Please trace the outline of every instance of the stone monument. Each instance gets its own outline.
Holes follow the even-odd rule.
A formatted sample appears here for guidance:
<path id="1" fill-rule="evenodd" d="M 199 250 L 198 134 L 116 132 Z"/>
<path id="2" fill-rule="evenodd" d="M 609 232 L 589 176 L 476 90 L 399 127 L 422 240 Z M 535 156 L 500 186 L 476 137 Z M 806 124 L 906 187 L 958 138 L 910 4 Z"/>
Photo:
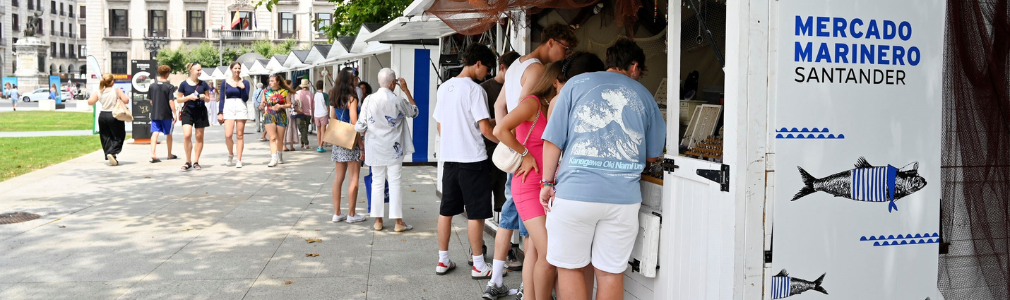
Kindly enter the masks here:
<path id="1" fill-rule="evenodd" d="M 16 65 L 17 67 L 13 75 L 17 77 L 19 89 L 22 93 L 30 92 L 40 88 L 47 88 L 49 85 L 49 75 L 40 72 L 40 57 L 48 55 L 49 46 L 37 37 L 43 33 L 38 29 L 41 18 L 41 12 L 36 12 L 28 17 L 25 30 L 23 32 L 24 37 L 20 39 L 14 44 Z M 47 108 L 43 106 L 50 106 L 54 109 L 56 109 L 55 101 L 45 103 L 40 101 L 40 109 Z"/>

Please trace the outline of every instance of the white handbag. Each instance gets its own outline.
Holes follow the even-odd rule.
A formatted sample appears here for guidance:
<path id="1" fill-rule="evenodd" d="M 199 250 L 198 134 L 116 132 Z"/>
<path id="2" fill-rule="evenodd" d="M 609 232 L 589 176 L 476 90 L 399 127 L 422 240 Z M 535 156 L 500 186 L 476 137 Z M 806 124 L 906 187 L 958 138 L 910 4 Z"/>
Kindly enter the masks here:
<path id="1" fill-rule="evenodd" d="M 498 168 L 507 173 L 514 173 L 520 169 L 522 162 L 523 154 L 518 153 L 503 143 L 499 143 L 492 156 L 492 161 Z M 538 108 L 536 117 L 525 139 L 522 144 L 525 145 L 535 127 L 541 113 L 539 108 Z"/>

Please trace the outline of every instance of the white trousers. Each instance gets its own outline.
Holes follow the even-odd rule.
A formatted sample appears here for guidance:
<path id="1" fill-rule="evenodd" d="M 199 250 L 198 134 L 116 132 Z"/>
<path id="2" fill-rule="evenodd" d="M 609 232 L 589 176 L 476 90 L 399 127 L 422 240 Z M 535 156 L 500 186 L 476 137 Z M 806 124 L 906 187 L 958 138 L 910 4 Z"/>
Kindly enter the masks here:
<path id="1" fill-rule="evenodd" d="M 387 166 L 371 166 L 373 174 L 372 181 L 371 200 L 371 204 L 372 211 L 370 216 L 375 217 L 383 217 L 385 213 L 384 208 L 384 201 L 385 179 L 387 179 L 390 185 L 389 190 L 390 194 L 389 209 L 389 219 L 401 219 L 403 216 L 401 183 L 402 163 Z"/>

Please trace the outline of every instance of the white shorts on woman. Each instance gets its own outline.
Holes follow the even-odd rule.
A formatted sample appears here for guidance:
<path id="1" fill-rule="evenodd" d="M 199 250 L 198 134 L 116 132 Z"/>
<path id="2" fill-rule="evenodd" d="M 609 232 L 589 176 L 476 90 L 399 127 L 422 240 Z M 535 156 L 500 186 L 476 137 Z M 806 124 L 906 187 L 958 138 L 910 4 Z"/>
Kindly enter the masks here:
<path id="1" fill-rule="evenodd" d="M 225 100 L 225 104 L 222 112 L 224 119 L 229 120 L 249 120 L 250 113 L 248 105 L 240 98 L 229 98 Z"/>
<path id="2" fill-rule="evenodd" d="M 591 262 L 595 268 L 610 273 L 623 273 L 627 266 L 637 237 L 639 226 L 638 216 L 640 204 L 617 204 L 577 201 L 555 198 L 546 219 L 546 227 L 548 235 L 547 261 L 553 265 L 561 268 L 574 269 L 585 267 Z"/>

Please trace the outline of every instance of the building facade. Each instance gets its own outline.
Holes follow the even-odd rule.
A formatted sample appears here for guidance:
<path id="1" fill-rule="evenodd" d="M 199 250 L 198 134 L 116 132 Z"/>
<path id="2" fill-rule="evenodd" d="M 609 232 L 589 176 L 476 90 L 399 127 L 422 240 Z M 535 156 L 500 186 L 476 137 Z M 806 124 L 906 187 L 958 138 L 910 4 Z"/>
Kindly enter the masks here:
<path id="1" fill-rule="evenodd" d="M 278 42 L 295 39 L 301 45 L 308 46 L 311 42 L 326 39 L 326 35 L 317 33 L 316 27 L 311 23 L 318 18 L 324 26 L 332 21 L 333 4 L 326 1 L 300 1 L 282 0 L 271 12 L 264 7 L 254 8 L 256 0 L 154 0 L 140 1 L 118 0 L 86 0 L 87 20 L 87 53 L 95 57 L 104 72 L 116 74 L 128 74 L 130 60 L 153 59 L 156 47 L 174 49 L 185 44 L 196 44 L 207 41 L 224 48 L 250 45 L 254 42 L 264 40 Z"/>
<path id="2" fill-rule="evenodd" d="M 0 4 L 0 49 L 0 76 L 11 76 L 19 67 L 37 68 L 41 74 L 59 75 L 65 80 L 80 74 L 84 64 L 84 55 L 80 52 L 86 42 L 83 34 L 85 16 L 79 5 L 79 0 L 7 0 Z M 23 36 L 21 32 L 25 29 L 30 15 L 41 15 L 39 38 L 50 47 L 46 56 L 40 57 L 40 63 L 36 66 L 17 66 L 15 58 L 13 45 Z"/>

